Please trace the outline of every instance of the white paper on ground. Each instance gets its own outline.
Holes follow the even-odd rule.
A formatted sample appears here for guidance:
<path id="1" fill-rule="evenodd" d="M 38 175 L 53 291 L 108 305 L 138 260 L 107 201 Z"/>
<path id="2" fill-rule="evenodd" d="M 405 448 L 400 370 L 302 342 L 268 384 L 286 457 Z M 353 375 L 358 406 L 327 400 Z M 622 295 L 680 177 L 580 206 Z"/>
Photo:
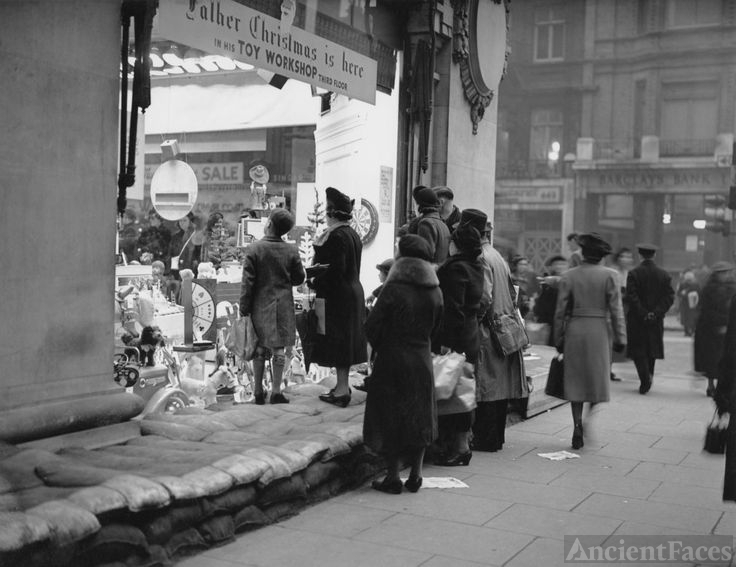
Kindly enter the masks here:
<path id="1" fill-rule="evenodd" d="M 539 453 L 538 456 L 551 460 L 556 461 L 575 458 L 580 458 L 580 455 L 563 450 L 559 451 L 550 453 Z"/>
<path id="2" fill-rule="evenodd" d="M 422 488 L 468 488 L 468 485 L 456 478 L 452 477 L 423 477 Z M 401 478 L 402 482 L 406 482 L 407 478 Z"/>

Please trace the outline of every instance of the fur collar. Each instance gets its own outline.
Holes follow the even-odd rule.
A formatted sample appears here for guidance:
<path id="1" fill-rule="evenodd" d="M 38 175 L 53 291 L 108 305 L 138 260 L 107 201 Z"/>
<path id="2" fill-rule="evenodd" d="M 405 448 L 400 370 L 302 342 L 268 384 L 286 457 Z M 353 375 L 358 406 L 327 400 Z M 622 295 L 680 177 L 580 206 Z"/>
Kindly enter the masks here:
<path id="1" fill-rule="evenodd" d="M 439 286 L 439 281 L 435 270 L 435 266 L 429 262 L 418 258 L 405 257 L 401 257 L 396 260 L 389 273 L 385 283 L 406 283 L 417 286 L 430 288 Z"/>

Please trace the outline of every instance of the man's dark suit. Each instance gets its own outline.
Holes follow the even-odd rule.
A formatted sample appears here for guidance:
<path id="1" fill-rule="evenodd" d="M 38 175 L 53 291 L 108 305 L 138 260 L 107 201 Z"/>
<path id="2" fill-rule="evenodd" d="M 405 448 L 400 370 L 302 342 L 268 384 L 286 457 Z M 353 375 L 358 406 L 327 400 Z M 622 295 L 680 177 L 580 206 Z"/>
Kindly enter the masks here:
<path id="1" fill-rule="evenodd" d="M 649 258 L 643 260 L 639 266 L 628 273 L 626 296 L 628 302 L 627 323 L 628 355 L 635 363 L 640 381 L 640 393 L 645 394 L 651 388 L 654 371 L 655 360 L 664 358 L 663 334 L 664 330 L 664 316 L 674 302 L 674 290 L 671 284 L 671 277 L 666 271 L 656 266 L 653 260 Z"/>

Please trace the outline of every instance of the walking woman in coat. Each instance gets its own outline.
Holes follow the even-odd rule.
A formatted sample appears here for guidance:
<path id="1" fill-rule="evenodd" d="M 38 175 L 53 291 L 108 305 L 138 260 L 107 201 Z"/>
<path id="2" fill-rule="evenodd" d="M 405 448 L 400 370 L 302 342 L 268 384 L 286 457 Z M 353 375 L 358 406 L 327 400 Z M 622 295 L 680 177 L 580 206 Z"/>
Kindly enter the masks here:
<path id="1" fill-rule="evenodd" d="M 336 387 L 325 394 L 319 396 L 322 401 L 346 408 L 352 398 L 348 380 L 350 366 L 367 361 L 367 345 L 364 332 L 365 308 L 364 291 L 359 279 L 361 266 L 362 246 L 359 235 L 348 223 L 352 216 L 353 200 L 336 189 L 329 186 L 326 190 L 326 205 L 327 229 L 315 240 L 313 264 L 328 266 L 313 278 L 311 285 L 316 290 L 316 302 L 324 302 L 325 335 L 317 335 L 312 360 L 319 365 L 336 368 L 337 378 Z"/>
<path id="2" fill-rule="evenodd" d="M 407 457 L 411 465 L 410 475 L 404 486 L 411 492 L 416 492 L 422 484 L 422 464 L 426 447 L 433 442 L 437 435 L 436 406 L 434 394 L 434 381 L 430 346 L 432 336 L 438 329 L 442 315 L 442 295 L 435 269 L 430 263 L 432 256 L 430 244 L 419 235 L 406 235 L 399 240 L 399 257 L 392 267 L 366 322 L 366 335 L 375 355 L 373 370 L 368 384 L 363 432 L 365 444 L 375 452 L 386 457 L 388 468 L 386 478 L 373 483 L 374 489 L 393 494 L 401 493 L 402 485 L 399 475 L 400 457 Z"/>
<path id="3" fill-rule="evenodd" d="M 610 317 L 613 335 L 613 351 L 622 353 L 626 344 L 626 328 L 618 279 L 615 271 L 600 265 L 600 260 L 611 252 L 611 246 L 595 233 L 578 235 L 584 262 L 579 266 L 569 270 L 561 276 L 555 318 L 555 334 L 558 339 L 557 350 L 564 355 L 564 399 L 571 401 L 574 430 L 572 440 L 572 449 L 578 449 L 584 446 L 582 415 L 584 401 L 592 404 L 609 401 L 611 350 L 608 317 Z"/>
<path id="4" fill-rule="evenodd" d="M 729 413 L 730 417 L 726 437 L 724 484 L 723 485 L 723 501 L 736 501 L 736 301 L 732 301 L 729 308 L 727 329 L 723 343 L 723 354 L 719 366 L 719 376 L 713 397 L 719 414 Z"/>
<path id="5" fill-rule="evenodd" d="M 262 381 L 266 359 L 272 357 L 272 386 L 270 404 L 288 403 L 288 399 L 281 393 L 282 378 L 285 364 L 285 347 L 294 346 L 296 337 L 294 305 L 292 287 L 301 284 L 306 278 L 297 248 L 280 238 L 294 226 L 294 217 L 286 209 L 277 209 L 272 212 L 264 229 L 264 237 L 247 248 L 244 259 L 241 290 L 240 311 L 243 316 L 250 315 L 258 338 L 258 345 L 253 359 L 254 379 L 254 402 L 259 405 L 266 403 Z"/>
<path id="6" fill-rule="evenodd" d="M 700 295 L 699 307 L 700 313 L 695 327 L 694 344 L 694 370 L 706 376 L 708 382 L 706 394 L 712 397 L 715 387 L 715 381 L 718 377 L 718 365 L 723 354 L 724 342 L 727 327 L 729 308 L 736 291 L 736 282 L 734 278 L 734 266 L 727 262 L 717 262 L 712 266 L 711 274 Z"/>
<path id="7" fill-rule="evenodd" d="M 467 224 L 458 227 L 453 233 L 450 248 L 450 256 L 439 268 L 437 273 L 443 297 L 444 309 L 439 335 L 433 343 L 433 352 L 444 352 L 450 350 L 465 354 L 466 361 L 473 365 L 477 364 L 480 342 L 478 317 L 484 292 L 483 266 L 479 258 L 481 251 L 480 232 L 475 228 Z M 440 437 L 446 441 L 446 454 L 440 457 L 436 464 L 444 466 L 467 465 L 472 457 L 469 444 L 469 439 L 472 422 L 472 409 L 458 411 L 454 409 L 453 397 L 438 404 Z M 443 406 L 449 406 L 453 409 L 443 411 Z"/>

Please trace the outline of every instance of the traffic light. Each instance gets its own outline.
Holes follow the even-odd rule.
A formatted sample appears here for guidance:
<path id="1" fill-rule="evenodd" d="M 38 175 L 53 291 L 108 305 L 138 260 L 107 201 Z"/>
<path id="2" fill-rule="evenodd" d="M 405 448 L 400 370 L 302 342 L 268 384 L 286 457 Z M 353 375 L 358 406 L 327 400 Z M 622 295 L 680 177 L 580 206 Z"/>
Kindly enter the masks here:
<path id="1" fill-rule="evenodd" d="M 720 233 L 725 236 L 729 235 L 732 216 L 732 211 L 726 207 L 729 198 L 726 195 L 718 194 L 704 197 L 704 214 L 706 221 L 705 229 L 716 233 Z"/>

